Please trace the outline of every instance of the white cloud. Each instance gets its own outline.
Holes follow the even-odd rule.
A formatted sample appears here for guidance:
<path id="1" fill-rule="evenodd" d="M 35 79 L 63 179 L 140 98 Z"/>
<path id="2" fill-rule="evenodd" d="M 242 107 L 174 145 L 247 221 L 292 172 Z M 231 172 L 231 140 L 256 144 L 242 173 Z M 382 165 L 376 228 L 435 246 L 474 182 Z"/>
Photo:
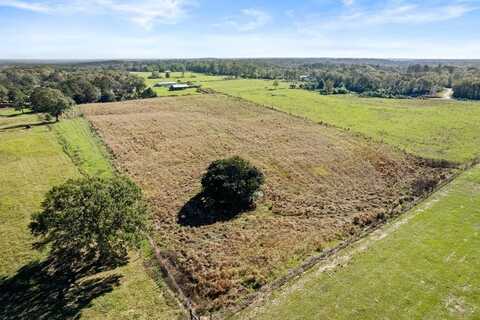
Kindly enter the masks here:
<path id="1" fill-rule="evenodd" d="M 377 25 L 391 25 L 396 24 L 417 25 L 438 22 L 459 18 L 472 11 L 478 10 L 479 8 L 465 2 L 432 5 L 424 4 L 417 4 L 401 1 L 394 1 L 380 8 L 358 8 L 346 11 L 334 16 L 324 17 L 316 15 L 297 23 L 300 31 L 306 33 L 318 33 L 327 30 L 336 30 L 353 29 L 357 30 L 364 27 L 371 27 Z"/>
<path id="2" fill-rule="evenodd" d="M 31 3 L 23 1 L 11 0 L 0 0 L 0 6 L 17 8 L 18 9 L 26 10 L 45 13 L 50 11 L 50 10 L 49 6 L 41 3 Z"/>
<path id="3" fill-rule="evenodd" d="M 186 14 L 186 8 L 190 1 L 182 0 L 153 0 L 131 1 L 107 0 L 89 0 L 100 6 L 126 16 L 135 23 L 147 29 L 150 29 L 154 23 L 175 23 Z"/>
<path id="4" fill-rule="evenodd" d="M 242 32 L 247 32 L 256 30 L 268 24 L 272 20 L 271 16 L 267 13 L 263 11 L 256 9 L 243 9 L 239 17 L 235 18 L 226 19 L 226 24 L 229 25 Z"/>
<path id="5" fill-rule="evenodd" d="M 475 8 L 465 4 L 456 4 L 434 7 L 424 7 L 414 4 L 408 4 L 390 8 L 381 11 L 377 14 L 364 14 L 364 17 L 368 23 L 373 24 L 398 23 L 415 23 L 417 24 L 435 22 L 448 20 L 461 17 L 471 11 L 475 10 Z"/>
<path id="6" fill-rule="evenodd" d="M 352 6 L 354 4 L 355 0 L 342 0 L 342 3 L 346 6 Z"/>
<path id="7" fill-rule="evenodd" d="M 57 13 L 70 13 L 74 12 L 95 13 L 105 14 L 112 13 L 118 14 L 127 19 L 146 29 L 150 29 L 155 23 L 166 23 L 168 24 L 175 23 L 186 15 L 187 8 L 194 3 L 189 0 L 139 0 L 135 1 L 131 0 L 73 0 L 68 3 L 50 0 L 46 0 L 34 2 L 30 2 L 19 0 L 0 0 L 0 6 L 4 6 L 37 12 L 48 13 L 52 14 Z"/>

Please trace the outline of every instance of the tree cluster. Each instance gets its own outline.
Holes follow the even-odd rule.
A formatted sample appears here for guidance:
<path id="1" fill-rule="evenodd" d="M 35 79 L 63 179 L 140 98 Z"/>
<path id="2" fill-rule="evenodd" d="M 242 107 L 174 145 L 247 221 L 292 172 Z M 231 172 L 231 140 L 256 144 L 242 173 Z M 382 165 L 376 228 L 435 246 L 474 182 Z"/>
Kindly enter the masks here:
<path id="1" fill-rule="evenodd" d="M 60 106 L 70 106 L 72 101 L 77 104 L 100 102 L 111 102 L 155 96 L 153 91 L 146 89 L 145 80 L 125 71 L 97 69 L 88 69 L 76 67 L 67 68 L 44 66 L 34 67 L 11 67 L 0 70 L 0 103 L 8 103 L 20 110 L 28 106 L 32 107 L 33 111 L 48 112 L 53 109 L 52 116 L 58 117 Z"/>
<path id="2" fill-rule="evenodd" d="M 476 79 L 471 79 L 465 80 L 453 86 L 454 94 L 454 98 L 465 99 L 480 100 L 480 78 Z"/>

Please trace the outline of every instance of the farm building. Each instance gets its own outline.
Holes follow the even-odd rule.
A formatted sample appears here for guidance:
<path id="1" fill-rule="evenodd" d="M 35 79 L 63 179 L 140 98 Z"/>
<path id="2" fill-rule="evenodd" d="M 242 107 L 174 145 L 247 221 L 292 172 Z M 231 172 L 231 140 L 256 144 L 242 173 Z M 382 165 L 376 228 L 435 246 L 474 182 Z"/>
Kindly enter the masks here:
<path id="1" fill-rule="evenodd" d="M 176 83 L 172 85 L 169 88 L 170 91 L 176 91 L 183 90 L 194 87 L 195 86 L 193 86 L 186 84 L 176 84 Z"/>
<path id="2" fill-rule="evenodd" d="M 169 87 L 173 85 L 177 84 L 177 82 L 173 82 L 169 81 L 171 82 L 159 82 L 154 85 L 154 87 Z"/>
<path id="3" fill-rule="evenodd" d="M 298 78 L 300 78 L 300 81 L 308 81 L 312 80 L 312 77 L 308 75 L 302 75 Z"/>

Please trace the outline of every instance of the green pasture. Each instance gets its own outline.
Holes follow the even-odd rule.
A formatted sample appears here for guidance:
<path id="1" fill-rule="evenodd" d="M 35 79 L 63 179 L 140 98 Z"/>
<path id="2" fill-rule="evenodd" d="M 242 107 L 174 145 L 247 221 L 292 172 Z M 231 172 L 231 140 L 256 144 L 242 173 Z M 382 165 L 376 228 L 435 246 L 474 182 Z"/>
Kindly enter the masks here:
<path id="1" fill-rule="evenodd" d="M 450 100 L 430 99 L 391 99 L 363 98 L 353 95 L 325 96 L 315 92 L 298 89 L 288 89 L 288 83 L 281 82 L 277 90 L 273 86 L 273 81 L 255 80 L 204 81 L 203 86 L 208 87 L 220 92 L 239 97 L 317 122 L 322 122 L 361 133 L 376 140 L 400 147 L 408 152 L 427 158 L 444 159 L 455 162 L 464 162 L 477 158 L 480 154 L 480 103 Z"/>
<path id="2" fill-rule="evenodd" d="M 480 319 L 480 259 L 477 252 L 480 247 L 480 167 L 476 166 L 402 218 L 405 223 L 399 222 L 383 229 L 384 234 L 379 233 L 342 253 L 345 257 L 352 251 L 352 257 L 340 266 L 326 271 L 313 270 L 297 281 L 277 292 L 263 306 L 248 309 L 236 318 L 241 319 L 271 320 L 276 319 L 425 319 Z M 366 241 L 372 242 L 366 251 L 354 252 Z"/>
<path id="3" fill-rule="evenodd" d="M 171 298 L 165 296 L 162 282 L 157 283 L 147 274 L 144 266 L 145 254 L 132 253 L 129 265 L 111 271 L 98 274 L 91 278 L 81 279 L 71 287 L 67 287 L 39 271 L 39 266 L 45 254 L 32 249 L 33 239 L 28 230 L 31 214 L 39 210 L 44 194 L 52 187 L 60 184 L 71 178 L 78 178 L 85 174 L 100 176 L 108 176 L 113 174 L 113 169 L 107 158 L 103 145 L 92 133 L 86 120 L 79 118 L 63 120 L 56 124 L 45 123 L 36 114 L 21 114 L 9 109 L 0 109 L 0 276 L 0 318 L 5 320 L 22 319 L 75 319 L 79 316 L 84 319 L 176 319 L 181 313 Z"/>

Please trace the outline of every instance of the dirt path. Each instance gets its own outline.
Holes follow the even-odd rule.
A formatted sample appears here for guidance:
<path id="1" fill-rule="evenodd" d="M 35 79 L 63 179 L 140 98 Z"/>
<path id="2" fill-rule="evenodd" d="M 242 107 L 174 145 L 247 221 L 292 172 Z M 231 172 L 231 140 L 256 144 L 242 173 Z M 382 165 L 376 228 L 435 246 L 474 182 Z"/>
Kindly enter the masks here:
<path id="1" fill-rule="evenodd" d="M 453 97 L 454 92 L 452 88 L 445 88 L 445 90 L 439 94 L 440 98 L 446 100 L 451 100 Z"/>

